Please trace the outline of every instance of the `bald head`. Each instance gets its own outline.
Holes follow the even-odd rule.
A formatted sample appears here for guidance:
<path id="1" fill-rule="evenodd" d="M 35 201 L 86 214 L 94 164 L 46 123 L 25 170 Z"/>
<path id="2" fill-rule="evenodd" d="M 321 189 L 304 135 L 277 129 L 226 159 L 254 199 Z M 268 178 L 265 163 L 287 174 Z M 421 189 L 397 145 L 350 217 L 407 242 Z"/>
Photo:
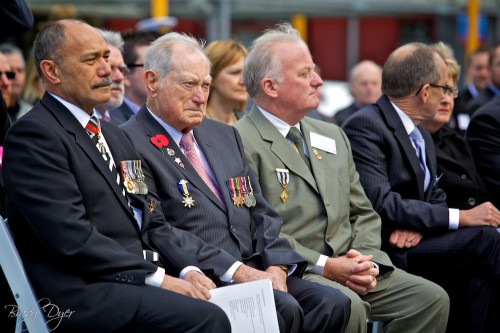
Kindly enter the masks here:
<path id="1" fill-rule="evenodd" d="M 351 92 L 355 100 L 355 104 L 361 107 L 375 102 L 380 97 L 381 93 L 382 72 L 382 68 L 371 60 L 366 60 L 359 63 L 353 67 L 350 73 L 350 81 L 349 81 Z"/>
<path id="2" fill-rule="evenodd" d="M 415 94 L 423 85 L 440 81 L 441 75 L 439 67 L 440 61 L 444 64 L 444 62 L 430 46 L 420 43 L 411 43 L 401 46 L 390 54 L 384 65 L 382 73 L 382 89 L 383 93 L 390 97 L 399 98 L 410 96 Z"/>

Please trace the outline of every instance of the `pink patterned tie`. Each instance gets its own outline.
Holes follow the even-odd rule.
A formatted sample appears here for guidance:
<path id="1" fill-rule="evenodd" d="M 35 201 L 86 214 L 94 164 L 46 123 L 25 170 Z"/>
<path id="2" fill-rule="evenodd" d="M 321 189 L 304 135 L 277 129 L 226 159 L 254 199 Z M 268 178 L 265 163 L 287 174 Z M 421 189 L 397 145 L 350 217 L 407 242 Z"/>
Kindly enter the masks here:
<path id="1" fill-rule="evenodd" d="M 194 168 L 202 179 L 217 197 L 221 203 L 224 203 L 218 188 L 216 184 L 211 179 L 201 163 L 194 147 L 193 140 L 193 135 L 189 132 L 187 133 L 183 133 L 180 142 L 180 146 L 184 149 L 184 153 L 189 162 Z"/>

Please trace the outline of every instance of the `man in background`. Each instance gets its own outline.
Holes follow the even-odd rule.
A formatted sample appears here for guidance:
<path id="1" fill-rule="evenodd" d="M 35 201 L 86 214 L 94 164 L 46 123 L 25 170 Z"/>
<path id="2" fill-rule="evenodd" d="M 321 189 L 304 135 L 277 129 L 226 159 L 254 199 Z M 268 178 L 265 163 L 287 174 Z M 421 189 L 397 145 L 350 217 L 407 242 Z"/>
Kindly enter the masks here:
<path id="1" fill-rule="evenodd" d="M 124 42 L 120 34 L 113 31 L 97 29 L 103 37 L 110 51 L 109 59 L 109 63 L 111 67 L 111 78 L 112 82 L 110 88 L 110 98 L 108 102 L 95 106 L 98 113 L 98 118 L 108 122 L 111 121 L 109 110 L 119 107 L 123 103 L 124 95 L 124 82 L 129 72 L 122 55 L 123 47 Z"/>
<path id="2" fill-rule="evenodd" d="M 133 115 L 137 113 L 139 109 L 144 103 L 147 97 L 147 92 L 144 80 L 144 55 L 147 48 L 155 39 L 156 35 L 148 31 L 130 30 L 122 33 L 124 43 L 123 58 L 127 67 L 129 72 L 124 82 L 125 86 L 125 96 L 121 105 L 110 111 L 111 120 L 114 124 L 118 125 L 128 120 Z"/>
<path id="3" fill-rule="evenodd" d="M 341 126 L 344 121 L 362 107 L 374 103 L 381 96 L 381 75 L 382 71 L 381 67 L 371 60 L 364 60 L 355 65 L 350 71 L 349 86 L 352 95 L 354 99 L 353 103 L 345 108 L 335 113 L 334 118 L 338 126 Z"/>
<path id="4" fill-rule="evenodd" d="M 29 111 L 33 106 L 22 100 L 21 97 L 25 84 L 26 78 L 25 66 L 26 66 L 24 57 L 22 51 L 15 45 L 9 43 L 0 44 L 0 53 L 4 54 L 8 60 L 12 71 L 15 72 L 15 76 L 11 81 L 12 88 L 11 99 L 8 109 L 8 113 L 12 121 L 15 121 Z"/>

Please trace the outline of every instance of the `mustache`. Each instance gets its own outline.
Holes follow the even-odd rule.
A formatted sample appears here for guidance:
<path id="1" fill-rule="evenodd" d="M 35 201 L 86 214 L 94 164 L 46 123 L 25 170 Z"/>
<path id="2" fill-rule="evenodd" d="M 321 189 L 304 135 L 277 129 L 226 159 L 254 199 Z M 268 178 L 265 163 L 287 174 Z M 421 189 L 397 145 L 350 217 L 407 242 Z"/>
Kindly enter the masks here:
<path id="1" fill-rule="evenodd" d="M 121 93 L 124 93 L 124 87 L 123 83 L 112 82 L 110 88 L 113 89 L 115 88 L 120 89 Z"/>
<path id="2" fill-rule="evenodd" d="M 102 87 L 110 86 L 112 84 L 112 80 L 111 77 L 104 77 L 101 82 L 96 83 L 91 86 L 92 89 L 96 89 Z"/>

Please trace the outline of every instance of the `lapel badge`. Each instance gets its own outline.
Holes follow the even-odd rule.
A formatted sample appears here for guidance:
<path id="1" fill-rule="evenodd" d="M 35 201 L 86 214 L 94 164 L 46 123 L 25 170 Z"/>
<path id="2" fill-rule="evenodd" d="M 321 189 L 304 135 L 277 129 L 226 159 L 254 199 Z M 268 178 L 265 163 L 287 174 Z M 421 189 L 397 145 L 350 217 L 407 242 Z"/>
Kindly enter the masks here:
<path id="1" fill-rule="evenodd" d="M 183 163 L 180 158 L 177 157 L 173 160 L 183 169 L 185 169 L 185 167 Z"/>
<path id="2" fill-rule="evenodd" d="M 152 200 L 150 200 L 149 205 L 149 209 L 150 213 L 154 213 L 155 209 L 155 202 Z"/>
<path id="3" fill-rule="evenodd" d="M 175 151 L 173 149 L 169 148 L 166 149 L 168 155 L 170 156 L 174 156 L 175 155 Z"/>
<path id="4" fill-rule="evenodd" d="M 317 148 L 316 150 L 314 147 L 313 152 L 317 158 L 318 160 L 322 160 L 322 157 L 317 150 Z"/>

